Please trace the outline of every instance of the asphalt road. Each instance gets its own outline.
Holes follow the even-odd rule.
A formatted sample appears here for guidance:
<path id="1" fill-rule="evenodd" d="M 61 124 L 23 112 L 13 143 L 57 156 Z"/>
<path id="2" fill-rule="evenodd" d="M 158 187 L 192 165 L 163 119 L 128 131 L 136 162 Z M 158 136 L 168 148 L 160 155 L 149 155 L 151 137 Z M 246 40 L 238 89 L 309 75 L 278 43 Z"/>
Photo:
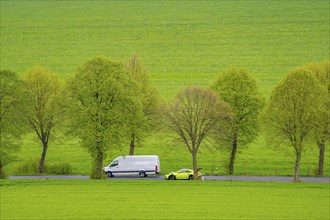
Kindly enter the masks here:
<path id="1" fill-rule="evenodd" d="M 273 176 L 206 176 L 203 178 L 207 181 L 247 181 L 278 182 L 289 182 L 293 181 L 293 177 Z M 71 180 L 75 179 L 80 180 L 89 179 L 89 176 L 9 176 L 9 179 L 66 179 Z M 150 175 L 146 178 L 141 178 L 137 176 L 117 176 L 109 179 L 107 179 L 112 181 L 115 180 L 164 180 L 164 176 L 156 176 Z M 305 182 L 309 182 L 330 183 L 330 177 L 300 177 L 300 181 Z"/>

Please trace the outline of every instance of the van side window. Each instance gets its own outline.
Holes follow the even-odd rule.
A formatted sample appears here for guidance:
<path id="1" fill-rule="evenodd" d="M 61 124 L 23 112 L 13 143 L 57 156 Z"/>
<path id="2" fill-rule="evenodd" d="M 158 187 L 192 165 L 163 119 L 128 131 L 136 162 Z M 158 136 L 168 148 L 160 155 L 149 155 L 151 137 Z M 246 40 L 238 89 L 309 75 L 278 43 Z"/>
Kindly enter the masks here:
<path id="1" fill-rule="evenodd" d="M 117 160 L 113 162 L 110 166 L 111 167 L 117 166 L 119 164 Z"/>

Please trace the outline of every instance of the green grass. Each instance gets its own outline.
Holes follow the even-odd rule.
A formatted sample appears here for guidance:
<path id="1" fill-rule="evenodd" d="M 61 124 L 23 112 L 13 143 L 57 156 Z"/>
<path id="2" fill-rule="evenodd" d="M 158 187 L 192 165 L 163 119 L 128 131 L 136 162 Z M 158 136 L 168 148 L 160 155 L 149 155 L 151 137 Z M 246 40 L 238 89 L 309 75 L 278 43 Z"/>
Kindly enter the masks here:
<path id="1" fill-rule="evenodd" d="M 169 1 L 132 1 L 98 2 L 88 1 L 78 2 L 58 1 L 1 1 L 1 68 L 15 71 L 21 74 L 27 69 L 36 64 L 44 65 L 66 78 L 74 73 L 77 67 L 93 56 L 106 56 L 125 61 L 131 53 L 137 52 L 142 58 L 161 94 L 167 98 L 171 98 L 179 88 L 187 84 L 209 84 L 220 71 L 232 64 L 248 68 L 261 82 L 267 94 L 279 79 L 293 68 L 308 62 L 329 59 L 329 5 L 327 1 L 184 1 L 177 2 Z"/>
<path id="2" fill-rule="evenodd" d="M 16 180 L 1 180 L 1 219 L 134 219 L 301 219 L 320 219 L 329 219 L 329 184 L 302 183 L 243 182 L 219 181 L 199 181 L 195 182 L 185 181 L 172 182 L 164 181 L 103 181 L 81 180 Z"/>
<path id="3" fill-rule="evenodd" d="M 188 84 L 209 85 L 217 75 L 230 65 L 235 64 L 248 69 L 260 82 L 262 91 L 267 99 L 278 81 L 294 68 L 307 62 L 329 59 L 329 8 L 328 1 L 149 1 L 83 1 L 79 2 L 61 1 L 1 1 L 0 26 L 1 34 L 0 69 L 9 69 L 21 75 L 36 64 L 43 65 L 59 74 L 61 78 L 66 79 L 74 74 L 77 68 L 93 56 L 106 56 L 123 62 L 127 60 L 129 55 L 135 52 L 141 56 L 150 74 L 152 83 L 157 86 L 161 96 L 166 100 L 172 99 L 180 88 Z M 284 153 L 276 152 L 268 148 L 262 137 L 242 152 L 237 157 L 235 173 L 239 175 L 293 175 L 294 158 Z M 137 154 L 157 154 L 161 156 L 162 170 L 165 173 L 185 167 L 191 167 L 191 157 L 185 148 L 169 142 L 164 133 L 156 131 L 137 148 Z M 46 158 L 46 163 L 67 162 L 71 163 L 74 174 L 88 174 L 91 168 L 89 155 L 79 145 L 77 140 L 69 141 L 61 139 L 62 143 L 51 143 Z M 17 161 L 11 163 L 7 169 L 9 174 L 22 174 L 16 170 L 27 161 L 34 160 L 41 155 L 41 145 L 28 135 L 24 140 L 21 151 L 17 156 Z M 213 154 L 203 148 L 199 154 L 199 166 L 203 167 L 206 173 L 211 174 L 217 169 L 217 174 L 224 174 L 228 155 L 217 152 Z M 317 164 L 317 151 L 315 147 L 302 158 L 301 175 L 313 175 Z M 330 176 L 330 153 L 327 147 L 325 166 L 325 175 Z M 116 156 L 128 153 L 128 147 L 120 152 L 112 152 L 105 163 L 109 163 Z"/>

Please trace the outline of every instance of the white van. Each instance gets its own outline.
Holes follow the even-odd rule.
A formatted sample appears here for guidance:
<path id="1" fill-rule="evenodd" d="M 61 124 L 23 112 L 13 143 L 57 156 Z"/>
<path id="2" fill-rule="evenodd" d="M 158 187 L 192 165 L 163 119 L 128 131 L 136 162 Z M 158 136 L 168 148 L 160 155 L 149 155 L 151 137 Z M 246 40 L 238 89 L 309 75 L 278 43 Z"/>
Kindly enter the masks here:
<path id="1" fill-rule="evenodd" d="M 119 174 L 123 175 L 127 175 L 138 174 L 141 178 L 143 177 L 147 177 L 148 174 L 159 174 L 160 172 L 160 161 L 159 156 L 153 155 L 141 155 L 137 156 L 120 156 L 113 160 L 109 166 L 104 167 L 104 171 L 107 175 L 108 178 L 112 177 Z"/>

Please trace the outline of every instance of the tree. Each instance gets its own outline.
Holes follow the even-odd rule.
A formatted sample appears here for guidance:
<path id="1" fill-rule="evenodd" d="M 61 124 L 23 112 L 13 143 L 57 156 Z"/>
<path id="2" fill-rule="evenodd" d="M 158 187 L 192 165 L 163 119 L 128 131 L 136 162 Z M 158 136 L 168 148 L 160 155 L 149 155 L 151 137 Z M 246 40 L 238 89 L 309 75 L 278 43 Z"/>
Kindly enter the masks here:
<path id="1" fill-rule="evenodd" d="M 319 154 L 318 169 L 317 173 L 319 176 L 323 176 L 324 158 L 325 149 L 326 143 L 330 137 L 330 122 L 329 124 L 330 116 L 330 61 L 326 61 L 319 63 L 309 63 L 301 67 L 306 70 L 311 72 L 328 91 L 327 96 L 327 101 L 324 106 L 324 108 L 320 111 L 316 120 L 316 125 L 314 129 L 313 136 L 317 145 L 319 149 Z"/>
<path id="2" fill-rule="evenodd" d="M 140 91 L 142 95 L 142 103 L 143 113 L 144 117 L 134 118 L 130 121 L 131 134 L 130 149 L 130 155 L 134 155 L 135 149 L 135 143 L 137 139 L 141 139 L 152 127 L 157 110 L 158 104 L 158 93 L 155 87 L 151 86 L 150 84 L 148 75 L 145 69 L 141 60 L 136 54 L 135 54 L 130 56 L 126 67 L 128 72 L 131 76 L 140 86 Z"/>
<path id="3" fill-rule="evenodd" d="M 85 63 L 78 71 L 68 85 L 68 93 L 70 97 L 71 106 L 69 110 L 70 122 L 70 131 L 81 139 L 81 145 L 87 149 L 92 159 L 93 165 L 91 177 L 98 179 L 103 177 L 103 162 L 110 150 L 122 144 L 123 139 L 127 139 L 129 132 L 130 134 L 129 123 L 130 119 L 134 117 L 142 117 L 142 106 L 139 95 L 138 86 L 136 82 L 132 80 L 126 72 L 123 64 L 115 62 L 105 58 L 94 58 Z"/>
<path id="4" fill-rule="evenodd" d="M 0 76 L 1 80 L 0 81 L 0 178 L 5 178 L 5 166 L 11 161 L 12 157 L 12 153 L 19 150 L 19 142 L 22 136 L 26 131 L 21 113 L 24 108 L 24 100 L 23 83 L 18 77 L 15 73 L 7 70 L 0 70 Z"/>
<path id="5" fill-rule="evenodd" d="M 264 100 L 261 96 L 256 80 L 248 74 L 246 70 L 234 67 L 230 67 L 220 76 L 212 86 L 213 89 L 218 95 L 222 99 L 230 105 L 234 115 L 231 124 L 229 132 L 230 133 L 228 137 L 220 136 L 219 141 L 220 142 L 225 145 L 229 142 L 226 149 L 230 150 L 229 174 L 234 174 L 234 166 L 236 155 L 238 151 L 238 146 L 243 147 L 254 141 L 258 134 L 259 129 L 258 122 L 258 116 L 264 104 Z"/>
<path id="6" fill-rule="evenodd" d="M 325 101 L 326 91 L 320 84 L 316 78 L 309 72 L 303 69 L 296 69 L 287 76 L 284 80 L 279 83 L 273 91 L 269 102 L 265 111 L 264 119 L 266 134 L 276 147 L 280 147 L 281 145 L 293 147 L 295 155 L 295 168 L 294 181 L 298 181 L 299 179 L 300 164 L 301 156 L 304 150 L 304 143 L 311 134 L 317 123 L 316 123 L 320 110 L 322 110 Z"/>
<path id="7" fill-rule="evenodd" d="M 27 103 L 26 108 L 24 112 L 25 121 L 30 128 L 35 132 L 42 144 L 42 152 L 38 167 L 38 173 L 42 173 L 49 142 L 52 133 L 54 128 L 59 122 L 59 116 L 62 110 L 59 106 L 60 101 L 59 96 L 61 89 L 61 83 L 57 76 L 52 73 L 44 67 L 36 66 L 28 71 L 23 77 L 25 84 L 25 90 L 27 94 Z"/>
<path id="8" fill-rule="evenodd" d="M 192 156 L 192 160 L 195 179 L 197 176 L 197 154 L 202 144 L 209 138 L 210 138 L 217 128 L 218 123 L 222 120 L 226 120 L 230 117 L 228 104 L 220 101 L 215 93 L 209 89 L 205 89 L 200 87 L 194 87 L 188 86 L 177 94 L 176 99 L 162 108 L 164 116 L 166 120 L 168 129 L 172 132 L 177 135 L 178 141 L 186 146 Z"/>

